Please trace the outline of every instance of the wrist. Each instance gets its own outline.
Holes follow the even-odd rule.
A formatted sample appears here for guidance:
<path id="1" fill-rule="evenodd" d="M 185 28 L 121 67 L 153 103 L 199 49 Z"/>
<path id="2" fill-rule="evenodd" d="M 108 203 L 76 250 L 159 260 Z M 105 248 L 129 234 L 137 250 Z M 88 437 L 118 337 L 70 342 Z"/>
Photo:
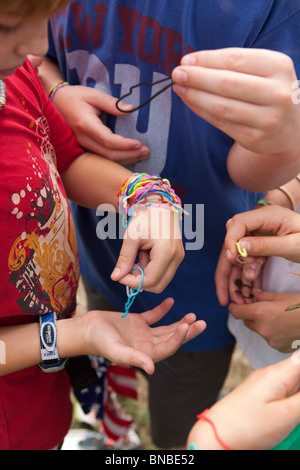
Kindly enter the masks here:
<path id="1" fill-rule="evenodd" d="M 149 175 L 145 173 L 136 173 L 130 175 L 123 184 L 118 193 L 120 214 L 123 216 L 123 226 L 126 227 L 130 220 L 136 209 L 147 206 L 154 206 L 160 208 L 167 208 L 172 210 L 178 214 L 179 218 L 182 218 L 182 214 L 185 212 L 180 199 L 172 188 L 170 182 L 166 179 L 162 178 L 158 175 Z"/>
<path id="2" fill-rule="evenodd" d="M 194 426 L 191 431 L 188 440 L 188 446 L 194 444 L 197 448 L 197 450 L 224 450 L 224 449 L 217 439 L 213 430 L 209 423 L 202 420 L 199 420 Z"/>
<path id="3" fill-rule="evenodd" d="M 82 316 L 69 319 L 57 320 L 57 345 L 58 353 L 61 359 L 78 356 L 85 354 L 84 328 Z"/>
<path id="4" fill-rule="evenodd" d="M 292 209 L 293 204 L 292 203 L 286 194 L 281 190 L 278 188 L 276 188 L 272 190 L 267 192 L 263 200 L 268 204 L 266 205 L 279 205 L 279 206 L 287 208 Z"/>
<path id="5" fill-rule="evenodd" d="M 291 209 L 291 210 L 295 211 L 296 207 L 296 203 L 292 193 L 291 194 L 290 190 L 284 185 L 281 186 L 276 189 L 280 191 L 285 195 L 286 199 L 286 203 L 287 201 L 288 205 L 284 207 L 287 207 Z"/>
<path id="6" fill-rule="evenodd" d="M 227 442 L 228 434 L 227 430 L 228 428 L 228 420 L 222 420 L 222 413 L 215 412 L 214 406 L 212 409 L 207 409 L 197 416 L 198 420 L 191 432 L 188 439 L 189 447 L 193 444 L 200 450 L 234 450 Z M 224 428 L 224 423 L 226 424 Z"/>
<path id="7" fill-rule="evenodd" d="M 267 192 L 264 199 L 268 204 L 276 204 L 290 209 L 295 210 L 298 205 L 300 201 L 300 175 L 297 175 L 294 179 L 283 185 Z"/>
<path id="8" fill-rule="evenodd" d="M 51 87 L 51 88 L 48 95 L 49 95 L 50 100 L 53 101 L 55 96 L 58 91 L 66 86 L 70 86 L 68 82 L 61 80 L 57 82 Z"/>

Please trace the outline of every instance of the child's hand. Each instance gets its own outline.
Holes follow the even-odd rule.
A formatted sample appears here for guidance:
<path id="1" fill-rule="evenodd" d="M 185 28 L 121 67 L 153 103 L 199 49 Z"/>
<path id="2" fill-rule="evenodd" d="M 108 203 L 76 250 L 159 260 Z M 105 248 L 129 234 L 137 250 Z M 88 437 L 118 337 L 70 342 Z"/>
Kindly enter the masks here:
<path id="1" fill-rule="evenodd" d="M 235 389 L 224 398 L 216 403 L 209 411 L 207 415 L 213 422 L 221 439 L 231 448 L 237 450 L 270 450 L 287 437 L 300 421 L 300 395 L 299 391 L 300 377 L 300 361 L 290 358 L 264 369 L 260 369 L 254 372 Z M 188 440 L 188 445 L 192 443 L 200 449 L 223 449 L 216 440 L 211 425 L 200 419 L 193 427 Z"/>
<path id="2" fill-rule="evenodd" d="M 150 153 L 149 148 L 144 146 L 137 140 L 128 138 L 115 134 L 107 127 L 103 123 L 99 117 L 104 113 L 108 113 L 114 115 L 125 115 L 116 109 L 115 104 L 117 99 L 100 90 L 83 86 L 66 86 L 58 91 L 55 95 L 53 101 L 62 114 L 74 133 L 79 143 L 83 148 L 124 165 L 129 165 L 148 158 Z M 129 106 L 124 104 L 122 107 Z"/>
<path id="3" fill-rule="evenodd" d="M 229 310 L 235 319 L 243 320 L 246 326 L 264 338 L 271 347 L 278 350 L 283 353 L 290 353 L 295 350 L 294 341 L 299 341 L 300 329 L 300 323 L 298 320 L 299 317 L 294 310 L 285 310 L 289 307 L 300 303 L 300 293 L 277 293 L 265 292 L 255 289 L 252 291 L 255 296 L 256 301 L 250 305 L 237 305 L 233 303 L 229 305 Z"/>
<path id="4" fill-rule="evenodd" d="M 172 211 L 165 208 L 158 208 L 150 206 L 142 210 L 136 211 L 131 219 L 126 232 L 120 254 L 115 268 L 111 276 L 112 279 L 137 290 L 141 281 L 141 275 L 136 269 L 131 273 L 133 266 L 140 266 L 144 271 L 143 289 L 155 293 L 161 293 L 170 282 L 176 273 L 178 267 L 184 258 L 184 250 L 182 241 L 178 216 Z M 139 257 L 138 265 L 134 264 L 138 253 Z"/>
<path id="5" fill-rule="evenodd" d="M 249 256 L 279 256 L 294 262 L 300 262 L 300 215 L 288 209 L 279 206 L 271 205 L 254 210 L 238 214 L 228 221 L 226 226 L 227 232 L 224 242 L 227 258 L 230 262 L 234 261 L 237 255 L 236 243 L 239 242 L 240 247 L 245 248 Z M 251 232 L 256 236 L 247 236 Z"/>
<path id="6" fill-rule="evenodd" d="M 265 259 L 261 257 L 248 257 L 243 264 L 236 259 L 232 262 L 229 261 L 226 255 L 225 247 L 223 246 L 218 262 L 215 274 L 215 278 L 216 292 L 220 305 L 225 306 L 228 304 L 229 300 L 234 303 L 239 305 L 244 304 L 248 304 L 253 302 L 253 289 L 261 289 L 261 283 L 262 269 Z"/>
<path id="7" fill-rule="evenodd" d="M 206 327 L 205 321 L 196 321 L 193 313 L 188 314 L 180 321 L 167 326 L 152 328 L 151 325 L 159 321 L 173 306 L 173 299 L 168 298 L 154 309 L 140 314 L 128 314 L 124 319 L 119 312 L 111 312 L 91 311 L 82 317 L 85 342 L 84 349 L 91 355 L 100 355 L 116 363 L 129 365 L 141 368 L 149 374 L 154 373 L 154 363 L 174 354 L 181 345 L 202 333 Z"/>

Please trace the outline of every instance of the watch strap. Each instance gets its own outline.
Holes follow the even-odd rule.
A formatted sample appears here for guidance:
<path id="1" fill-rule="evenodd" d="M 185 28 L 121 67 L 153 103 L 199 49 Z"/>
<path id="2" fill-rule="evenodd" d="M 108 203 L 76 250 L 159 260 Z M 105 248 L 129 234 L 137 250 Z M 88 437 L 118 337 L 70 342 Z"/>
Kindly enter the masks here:
<path id="1" fill-rule="evenodd" d="M 39 320 L 40 326 L 40 339 L 41 357 L 42 361 L 39 366 L 42 371 L 47 372 L 55 372 L 63 369 L 68 359 L 61 360 L 58 353 L 57 346 L 57 339 L 56 316 L 56 312 L 51 312 L 40 316 Z"/>

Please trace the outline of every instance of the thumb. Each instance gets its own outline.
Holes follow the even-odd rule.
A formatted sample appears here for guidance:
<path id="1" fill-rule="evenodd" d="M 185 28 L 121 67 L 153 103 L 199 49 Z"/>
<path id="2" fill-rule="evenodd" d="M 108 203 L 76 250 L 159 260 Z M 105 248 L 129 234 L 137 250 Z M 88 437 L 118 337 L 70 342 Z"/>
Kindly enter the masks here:
<path id="1" fill-rule="evenodd" d="M 138 248 L 134 240 L 128 238 L 124 238 L 123 244 L 115 267 L 111 275 L 111 279 L 114 281 L 121 281 L 122 279 L 122 284 L 125 284 L 136 289 L 138 288 L 139 284 L 136 274 L 130 274 L 134 265 L 137 256 Z"/>

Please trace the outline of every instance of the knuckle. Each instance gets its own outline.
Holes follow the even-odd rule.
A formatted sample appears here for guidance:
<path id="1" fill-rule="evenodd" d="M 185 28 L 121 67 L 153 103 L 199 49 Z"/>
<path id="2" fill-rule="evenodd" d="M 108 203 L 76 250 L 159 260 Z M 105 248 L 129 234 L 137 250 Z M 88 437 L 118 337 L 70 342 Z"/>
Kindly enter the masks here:
<path id="1" fill-rule="evenodd" d="M 262 319 L 264 314 L 262 309 L 258 303 L 253 310 L 252 313 L 252 320 L 255 320 L 253 321 L 258 322 L 256 326 L 261 332 L 261 329 L 265 326 L 261 323 L 260 323 Z"/>
<path id="2" fill-rule="evenodd" d="M 114 148 L 113 147 L 111 140 L 110 142 L 110 139 L 106 138 L 102 138 L 102 144 L 105 148 L 110 150 Z"/>
<path id="3" fill-rule="evenodd" d="M 236 223 L 237 222 L 239 218 L 239 214 L 235 214 L 231 217 L 232 218 L 228 220 L 226 225 L 228 226 L 233 223 Z"/>
<path id="4" fill-rule="evenodd" d="M 265 121 L 264 125 L 266 130 L 270 132 L 275 130 L 276 129 L 277 129 L 280 124 L 281 118 L 280 114 L 277 112 L 272 112 L 266 119 L 265 117 Z"/>
<path id="5" fill-rule="evenodd" d="M 261 144 L 264 140 L 265 135 L 262 129 L 258 129 L 247 127 L 244 131 L 244 139 L 245 145 L 247 145 L 250 149 L 255 148 Z"/>
<path id="6" fill-rule="evenodd" d="M 230 228 L 229 227 L 232 223 L 232 218 L 231 218 L 227 220 L 226 224 L 226 228 Z"/>
<path id="7" fill-rule="evenodd" d="M 236 227 L 237 226 L 241 225 L 241 220 L 242 214 L 236 214 L 232 216 L 232 218 L 227 221 L 226 226 L 227 229 Z"/>
<path id="8" fill-rule="evenodd" d="M 209 121 L 211 125 L 221 130 L 223 130 L 222 129 L 224 125 L 224 121 L 219 117 L 213 114 L 212 113 Z"/>
<path id="9" fill-rule="evenodd" d="M 220 92 L 226 95 L 230 95 L 235 88 L 236 88 L 236 84 L 234 80 L 228 77 L 225 77 L 221 79 L 220 84 Z"/>
<path id="10" fill-rule="evenodd" d="M 289 89 L 285 87 L 279 86 L 278 86 L 273 90 L 272 97 L 274 102 L 284 107 L 287 107 L 291 105 L 292 101 L 292 90 Z"/>
<path id="11" fill-rule="evenodd" d="M 240 219 L 238 218 L 234 218 L 234 216 L 227 221 L 225 226 L 226 230 L 226 236 L 225 238 L 226 242 L 231 241 L 232 241 L 231 239 L 235 236 L 234 229 L 235 231 L 238 226 L 239 228 L 240 223 Z"/>
<path id="12" fill-rule="evenodd" d="M 127 256 L 124 252 L 122 252 L 119 254 L 118 263 L 119 264 L 127 264 L 129 260 Z"/>
<path id="13" fill-rule="evenodd" d="M 152 293 L 157 294 L 161 294 L 163 292 L 164 288 L 163 286 L 154 286 L 151 290 Z"/>
<path id="14" fill-rule="evenodd" d="M 84 132 L 86 125 L 82 119 L 77 119 L 74 124 L 74 132 L 76 133 L 80 133 L 80 134 L 84 133 Z"/>
<path id="15" fill-rule="evenodd" d="M 149 284 L 145 284 L 144 289 L 150 292 L 155 294 L 159 294 L 163 292 L 165 287 L 162 282 L 161 278 L 157 276 L 153 277 L 155 278 L 151 278 L 151 282 Z"/>
<path id="16" fill-rule="evenodd" d="M 294 64 L 292 58 L 287 55 L 283 53 L 280 53 L 280 57 L 281 69 L 282 70 L 286 72 L 289 72 L 294 69 Z"/>
<path id="17" fill-rule="evenodd" d="M 228 107 L 225 103 L 221 102 L 216 102 L 212 107 L 212 112 L 215 117 L 220 119 L 225 119 L 228 114 Z"/>
<path id="18" fill-rule="evenodd" d="M 235 69 L 240 67 L 243 62 L 244 58 L 243 52 L 240 50 L 236 48 L 233 48 L 228 51 L 228 53 L 226 59 L 227 64 L 226 64 L 229 69 Z"/>

